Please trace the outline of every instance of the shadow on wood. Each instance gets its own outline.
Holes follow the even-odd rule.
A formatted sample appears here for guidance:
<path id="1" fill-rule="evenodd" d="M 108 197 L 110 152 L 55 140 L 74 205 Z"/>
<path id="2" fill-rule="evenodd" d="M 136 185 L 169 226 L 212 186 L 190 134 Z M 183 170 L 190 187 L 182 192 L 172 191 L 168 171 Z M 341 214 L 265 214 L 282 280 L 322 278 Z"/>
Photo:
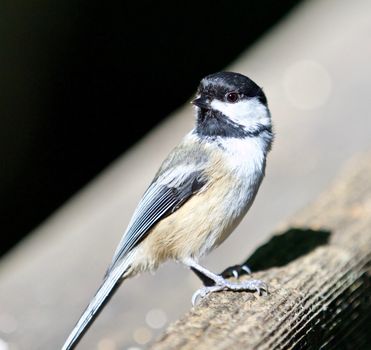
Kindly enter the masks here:
<path id="1" fill-rule="evenodd" d="M 275 235 L 265 244 L 260 247 L 244 262 L 240 265 L 231 266 L 222 272 L 223 275 L 229 277 L 233 277 L 232 271 L 242 265 L 246 265 L 254 272 L 265 270 L 270 268 L 283 266 L 300 257 L 307 254 L 316 248 L 320 246 L 328 243 L 330 236 L 330 231 L 322 230 L 315 230 L 308 228 L 291 228 L 280 234 Z"/>

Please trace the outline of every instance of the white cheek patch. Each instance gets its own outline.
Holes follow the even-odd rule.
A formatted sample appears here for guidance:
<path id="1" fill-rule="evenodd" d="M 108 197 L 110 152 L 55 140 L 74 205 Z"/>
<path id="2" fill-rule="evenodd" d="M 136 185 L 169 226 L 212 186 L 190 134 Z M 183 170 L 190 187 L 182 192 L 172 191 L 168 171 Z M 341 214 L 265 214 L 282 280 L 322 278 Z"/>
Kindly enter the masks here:
<path id="1" fill-rule="evenodd" d="M 219 100 L 214 99 L 211 103 L 211 107 L 216 110 L 222 113 L 233 121 L 241 125 L 242 125 L 248 129 L 256 127 L 259 124 L 266 125 L 270 125 L 270 120 L 269 113 L 266 107 L 256 98 L 252 98 L 250 99 L 241 101 L 234 103 L 223 102 Z"/>

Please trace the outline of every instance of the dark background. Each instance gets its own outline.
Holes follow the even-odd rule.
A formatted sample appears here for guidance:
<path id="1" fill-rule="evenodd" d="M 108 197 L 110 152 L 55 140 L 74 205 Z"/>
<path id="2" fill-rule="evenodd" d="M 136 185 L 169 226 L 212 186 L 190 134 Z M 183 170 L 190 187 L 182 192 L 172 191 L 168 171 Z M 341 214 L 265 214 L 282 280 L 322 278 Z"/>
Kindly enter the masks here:
<path id="1" fill-rule="evenodd" d="M 189 99 L 203 76 L 222 69 L 289 11 L 299 0 L 221 1 L 188 1 L 184 2 L 150 1 L 64 1 L 8 0 L 0 3 L 0 155 L 0 189 L 1 235 L 0 254 L 4 253 L 107 165 L 147 132 L 170 112 Z"/>

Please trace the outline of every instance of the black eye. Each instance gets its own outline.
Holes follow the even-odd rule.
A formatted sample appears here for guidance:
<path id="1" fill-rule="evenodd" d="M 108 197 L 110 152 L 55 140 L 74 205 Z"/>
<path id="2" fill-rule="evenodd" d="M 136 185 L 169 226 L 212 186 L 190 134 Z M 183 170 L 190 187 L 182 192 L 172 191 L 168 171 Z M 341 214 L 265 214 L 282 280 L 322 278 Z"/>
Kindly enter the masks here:
<path id="1" fill-rule="evenodd" d="M 239 94 L 236 92 L 230 92 L 226 94 L 226 100 L 230 103 L 234 103 L 238 101 L 239 99 Z"/>

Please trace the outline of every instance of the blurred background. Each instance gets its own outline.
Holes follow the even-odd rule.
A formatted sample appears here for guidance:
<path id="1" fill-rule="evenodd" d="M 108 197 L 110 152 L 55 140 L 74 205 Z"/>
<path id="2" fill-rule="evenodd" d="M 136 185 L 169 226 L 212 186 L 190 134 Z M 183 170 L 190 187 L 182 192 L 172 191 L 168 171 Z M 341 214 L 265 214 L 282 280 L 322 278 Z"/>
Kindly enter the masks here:
<path id="1" fill-rule="evenodd" d="M 216 71 L 226 69 L 246 74 L 264 88 L 268 98 L 277 137 L 268 161 L 267 175 L 253 208 L 231 238 L 202 262 L 216 272 L 243 260 L 271 235 L 277 227 L 326 188 L 346 161 L 357 153 L 371 149 L 371 119 L 369 115 L 369 98 L 371 90 L 371 46 L 369 42 L 371 30 L 371 3 L 366 0 L 345 1 L 339 0 L 275 1 L 213 1 L 178 3 L 76 1 L 72 2 L 22 1 L 1 1 L 0 8 L 0 153 L 1 242 L 0 279 L 0 350 L 43 349 L 58 349 L 61 345 L 99 284 L 122 233 L 140 197 L 166 154 L 193 125 L 193 111 L 188 102 L 202 77 Z M 201 285 L 194 275 L 179 265 L 168 263 L 154 275 L 146 274 L 125 283 L 120 289 L 82 341 L 80 348 L 105 350 L 146 348 L 167 325 L 189 309 L 191 294 Z"/>

